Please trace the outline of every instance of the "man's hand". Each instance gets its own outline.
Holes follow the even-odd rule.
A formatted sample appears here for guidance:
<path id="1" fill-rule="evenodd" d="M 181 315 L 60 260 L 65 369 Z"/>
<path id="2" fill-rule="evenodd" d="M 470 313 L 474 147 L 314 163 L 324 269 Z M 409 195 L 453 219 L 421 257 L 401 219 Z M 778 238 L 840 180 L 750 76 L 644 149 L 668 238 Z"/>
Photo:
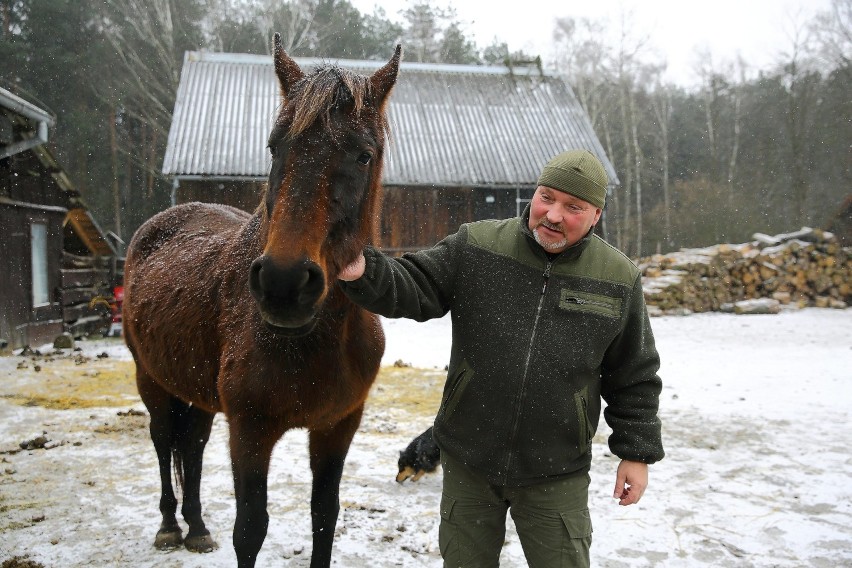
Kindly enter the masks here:
<path id="1" fill-rule="evenodd" d="M 622 460 L 619 465 L 617 471 L 617 476 L 613 498 L 619 499 L 619 505 L 625 506 L 634 504 L 639 502 L 647 487 L 648 483 L 648 465 L 644 463 L 632 461 Z"/>
<path id="2" fill-rule="evenodd" d="M 362 251 L 354 261 L 343 269 L 338 275 L 338 279 L 345 281 L 353 281 L 359 279 L 365 273 L 366 261 Z"/>

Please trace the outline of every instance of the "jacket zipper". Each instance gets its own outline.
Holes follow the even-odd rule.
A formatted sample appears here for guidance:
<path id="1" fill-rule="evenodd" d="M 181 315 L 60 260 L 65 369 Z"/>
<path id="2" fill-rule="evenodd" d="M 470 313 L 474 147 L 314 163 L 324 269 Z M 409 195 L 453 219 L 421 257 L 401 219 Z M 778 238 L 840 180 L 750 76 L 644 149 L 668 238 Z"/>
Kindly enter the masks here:
<path id="1" fill-rule="evenodd" d="M 530 363 L 538 325 L 552 267 L 553 261 L 547 261 L 543 275 L 543 282 L 530 339 L 527 356 L 525 361 L 523 375 L 511 431 L 503 483 L 503 485 L 507 485 L 509 474 L 511 467 L 516 439 L 519 426 L 522 403 L 524 398 Z"/>
<path id="2" fill-rule="evenodd" d="M 563 299 L 564 302 L 575 303 L 579 305 L 591 305 L 598 306 L 606 308 L 612 308 L 612 306 L 606 303 L 589 300 L 577 297 L 567 297 Z"/>

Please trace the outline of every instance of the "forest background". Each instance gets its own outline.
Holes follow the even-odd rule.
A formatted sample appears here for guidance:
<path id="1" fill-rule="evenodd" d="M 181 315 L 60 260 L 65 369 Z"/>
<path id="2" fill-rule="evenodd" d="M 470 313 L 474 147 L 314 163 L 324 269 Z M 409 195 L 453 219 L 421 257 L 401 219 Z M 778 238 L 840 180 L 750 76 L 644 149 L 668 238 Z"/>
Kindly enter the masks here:
<path id="1" fill-rule="evenodd" d="M 171 182 L 160 172 L 185 50 L 269 54 L 272 34 L 280 31 L 292 56 L 386 60 L 397 42 L 403 43 L 406 61 L 494 65 L 537 60 L 550 72 L 562 74 L 573 88 L 622 181 L 608 205 L 608 237 L 631 257 L 723 242 L 744 242 L 756 231 L 774 234 L 808 226 L 825 227 L 852 191 L 852 0 L 832 0 L 830 9 L 791 25 L 788 46 L 778 52 L 775 65 L 755 71 L 746 60 L 719 61 L 699 56 L 698 83 L 687 88 L 664 80 L 665 62 L 647 48 L 650 39 L 632 31 L 624 14 L 615 14 L 612 21 L 554 17 L 551 54 L 513 52 L 497 37 L 487 46 L 478 46 L 452 8 L 421 0 L 408 0 L 397 14 L 363 13 L 345 0 L 0 0 L 0 85 L 57 116 L 49 144 L 102 225 L 126 242 L 145 219 L 170 205 Z M 608 40 L 602 29 L 620 25 L 619 40 Z"/>

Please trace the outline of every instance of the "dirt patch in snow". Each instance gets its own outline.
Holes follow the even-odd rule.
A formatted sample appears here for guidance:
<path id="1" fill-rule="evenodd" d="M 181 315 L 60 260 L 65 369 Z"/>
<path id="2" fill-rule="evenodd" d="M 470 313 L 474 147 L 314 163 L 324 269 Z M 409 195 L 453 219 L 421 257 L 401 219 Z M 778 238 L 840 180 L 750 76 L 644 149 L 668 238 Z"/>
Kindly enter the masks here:
<path id="1" fill-rule="evenodd" d="M 132 361 L 117 359 L 109 356 L 105 351 L 93 356 L 70 350 L 56 350 L 42 355 L 37 351 L 16 357 L 17 363 L 14 368 L 5 372 L 0 390 L 0 396 L 15 404 L 61 410 L 81 408 L 126 406 L 138 402 L 135 383 L 135 368 Z"/>

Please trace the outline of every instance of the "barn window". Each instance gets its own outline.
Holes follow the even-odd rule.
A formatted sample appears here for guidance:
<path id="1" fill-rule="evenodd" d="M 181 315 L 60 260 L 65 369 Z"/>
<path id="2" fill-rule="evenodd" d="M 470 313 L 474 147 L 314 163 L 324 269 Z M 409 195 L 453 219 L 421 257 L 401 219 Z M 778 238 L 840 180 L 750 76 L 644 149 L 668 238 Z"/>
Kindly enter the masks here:
<path id="1" fill-rule="evenodd" d="M 33 223 L 31 226 L 31 246 L 33 307 L 49 304 L 47 240 L 47 225 L 43 223 Z"/>

